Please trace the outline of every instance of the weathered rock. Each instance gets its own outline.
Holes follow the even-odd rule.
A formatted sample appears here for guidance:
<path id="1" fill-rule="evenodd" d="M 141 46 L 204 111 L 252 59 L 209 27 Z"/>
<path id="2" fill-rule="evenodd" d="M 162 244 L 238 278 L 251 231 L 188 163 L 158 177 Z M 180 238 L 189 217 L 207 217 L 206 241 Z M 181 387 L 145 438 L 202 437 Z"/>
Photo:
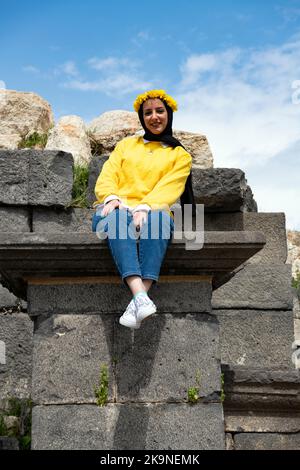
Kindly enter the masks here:
<path id="1" fill-rule="evenodd" d="M 222 417 L 222 406 L 218 404 L 198 404 L 193 407 L 187 404 L 127 404 L 121 405 L 109 404 L 105 407 L 101 408 L 94 405 L 34 406 L 33 414 L 32 449 L 39 450 L 53 449 L 61 450 L 65 449 L 88 450 L 162 450 L 181 449 L 202 450 L 224 449 L 225 445 Z"/>
<path id="2" fill-rule="evenodd" d="M 94 211 L 90 209 L 80 208 L 59 209 L 45 208 L 34 208 L 33 213 L 32 224 L 33 232 L 45 233 L 54 232 L 92 232 L 92 218 Z"/>
<path id="3" fill-rule="evenodd" d="M 291 264 L 292 264 L 292 272 L 294 277 L 296 277 L 298 272 L 300 273 L 300 232 L 298 231 L 292 231 L 288 230 L 287 233 L 288 255 L 288 257 L 287 262 Z"/>
<path id="4" fill-rule="evenodd" d="M 185 148 L 191 155 L 193 160 L 193 168 L 207 169 L 213 167 L 213 156 L 207 140 L 206 136 L 199 134 L 178 130 L 174 130 L 173 134 L 175 138 L 179 140 Z"/>
<path id="5" fill-rule="evenodd" d="M 20 300 L 7 289 L 0 284 L 0 309 L 16 308 L 19 304 Z M 1 276 L 0 278 L 0 283 L 1 281 Z"/>
<path id="6" fill-rule="evenodd" d="M 244 224 L 244 230 L 249 231 L 261 231 L 266 237 L 266 244 L 264 248 L 250 259 L 247 263 L 285 263 L 287 258 L 286 232 L 285 225 L 285 213 L 267 213 L 247 212 L 243 214 Z"/>
<path id="7" fill-rule="evenodd" d="M 92 159 L 90 163 L 89 170 L 89 178 L 88 183 L 87 198 L 90 204 L 92 205 L 95 201 L 96 199 L 95 192 L 94 192 L 97 179 L 102 169 L 103 165 L 108 158 L 109 158 L 109 154 L 104 154 L 100 156 L 99 155 L 95 155 Z"/>
<path id="8" fill-rule="evenodd" d="M 67 206 L 72 201 L 73 173 L 73 156 L 69 153 L 58 151 L 48 151 L 39 152 L 35 150 L 30 156 L 29 186 L 28 201 L 29 205 L 56 206 Z"/>
<path id="9" fill-rule="evenodd" d="M 9 204 L 28 205 L 29 166 L 31 150 L 0 150 L 0 204 Z"/>
<path id="10" fill-rule="evenodd" d="M 77 281 L 73 278 L 63 284 L 55 284 L 55 280 L 47 285 L 45 281 L 39 285 L 38 282 L 28 286 L 28 296 L 30 303 L 30 311 L 31 315 L 50 314 L 57 311 L 62 314 L 83 314 L 116 313 L 120 314 L 124 311 L 131 299 L 129 290 L 122 282 L 117 279 L 113 283 L 111 277 L 105 284 L 98 279 Z M 161 277 L 159 285 L 154 285 L 151 292 L 160 313 L 210 313 L 211 285 L 209 281 L 198 282 L 186 281 L 176 282 L 176 290 L 174 281 L 165 282 Z"/>
<path id="11" fill-rule="evenodd" d="M 272 309 L 293 310 L 293 297 L 291 287 L 291 269 L 290 265 L 273 263 L 271 264 L 248 264 L 241 270 L 228 282 L 213 292 L 212 302 L 213 308 L 232 308 L 263 309 Z"/>
<path id="12" fill-rule="evenodd" d="M 222 370 L 224 374 L 224 389 L 226 398 L 224 404 L 226 412 L 236 414 L 239 416 L 247 413 L 253 417 L 257 414 L 269 417 L 276 416 L 277 418 L 292 414 L 295 419 L 294 423 L 286 423 L 285 430 L 292 432 L 292 426 L 298 426 L 299 422 L 296 418 L 298 416 L 300 404 L 300 371 L 289 367 L 282 368 L 281 364 L 275 363 L 269 367 L 265 367 L 263 362 L 254 367 L 248 366 L 237 366 L 222 364 Z"/>
<path id="13" fill-rule="evenodd" d="M 205 231 L 260 231 L 266 236 L 266 244 L 262 250 L 248 260 L 247 263 L 285 263 L 287 256 L 286 234 L 285 225 L 285 213 L 236 212 L 206 212 L 204 216 L 204 223 Z"/>
<path id="14" fill-rule="evenodd" d="M 26 208 L 10 206 L 6 206 L 2 207 L 0 205 L 0 232 L 30 232 L 29 210 Z"/>
<path id="15" fill-rule="evenodd" d="M 235 450 L 281 450 L 283 451 L 288 450 L 300 450 L 300 434 L 293 434 L 259 433 L 242 433 L 234 435 Z"/>
<path id="16" fill-rule="evenodd" d="M 71 154 L 60 151 L 22 150 L 0 150 L 0 204 L 23 205 L 60 206 L 64 207 L 71 203 L 72 198 L 73 176 L 73 158 Z"/>
<path id="17" fill-rule="evenodd" d="M 17 148 L 23 138 L 35 132 L 42 134 L 47 133 L 53 124 L 53 115 L 49 103 L 35 93 L 0 89 L 0 148 L 5 149 L 12 149 Z"/>
<path id="18" fill-rule="evenodd" d="M 113 327 L 114 317 L 106 315 L 89 316 L 83 315 L 53 315 L 49 318 L 41 321 L 36 325 L 34 339 L 32 392 L 35 403 L 57 403 L 96 402 L 94 391 L 94 387 L 99 387 L 99 381 L 101 365 L 107 365 L 109 376 L 109 401 L 113 400 L 114 380 L 112 357 L 113 353 L 112 345 L 113 337 Z"/>
<path id="19" fill-rule="evenodd" d="M 225 437 L 226 450 L 234 450 L 234 444 L 233 437 L 231 433 L 227 433 L 226 432 Z"/>
<path id="20" fill-rule="evenodd" d="M 226 310 L 214 310 L 213 313 L 217 315 L 220 325 L 221 362 L 232 366 L 255 367 L 271 367 L 292 368 L 292 351 L 291 347 L 294 339 L 293 322 L 293 315 L 292 311 Z"/>
<path id="21" fill-rule="evenodd" d="M 117 401 L 126 402 L 130 401 L 139 402 L 179 402 L 186 401 L 189 388 L 194 387 L 199 387 L 199 395 L 207 400 L 217 401 L 220 390 L 219 349 L 218 340 L 218 325 L 215 318 L 204 314 L 182 315 L 161 315 L 145 323 L 135 334 L 133 346 L 130 342 L 130 332 L 120 328 L 116 329 L 115 351 L 116 359 Z"/>
<path id="22" fill-rule="evenodd" d="M 4 424 L 10 436 L 12 432 L 14 436 L 15 435 L 20 431 L 20 418 L 16 416 L 4 416 Z"/>
<path id="23" fill-rule="evenodd" d="M 231 411 L 225 412 L 225 430 L 228 432 L 253 432 L 267 433 L 265 432 L 280 433 L 295 433 L 300 432 L 300 414 L 293 414 L 286 412 L 278 412 L 275 414 L 271 414 L 266 411 L 254 410 L 256 411 Z"/>
<path id="24" fill-rule="evenodd" d="M 27 314 L 18 313 L 6 314 L 1 313 L 0 316 L 0 341 L 5 344 L 5 360 L 0 363 L 0 397 L 8 397 L 15 396 L 19 398 L 28 398 L 31 394 L 32 355 L 33 322 L 29 318 Z"/>
<path id="25" fill-rule="evenodd" d="M 186 402 L 188 387 L 197 387 L 197 375 L 200 374 L 199 395 L 207 400 L 218 401 L 218 394 L 220 390 L 220 376 L 218 350 L 218 326 L 214 318 L 208 315 L 160 315 L 145 324 L 135 335 L 132 344 L 132 332 L 118 324 L 118 317 L 111 315 L 55 315 L 50 318 L 39 321 L 35 330 L 33 362 L 33 396 L 35 403 L 43 404 L 56 403 L 78 403 L 95 402 L 94 388 L 99 382 L 99 373 L 101 364 L 106 364 L 109 371 L 109 401 L 126 402 L 130 401 L 141 402 Z M 167 367 L 172 362 L 172 368 Z"/>
<path id="26" fill-rule="evenodd" d="M 3 450 L 19 450 L 19 443 L 17 439 L 18 438 L 10 437 L 5 437 L 1 436 L 0 439 L 0 451 Z"/>
<path id="27" fill-rule="evenodd" d="M 294 288 L 292 289 L 293 293 L 293 306 L 294 316 L 296 319 L 300 319 L 300 305 L 299 298 L 297 294 L 297 290 Z"/>
<path id="28" fill-rule="evenodd" d="M 246 181 L 244 172 L 240 169 L 224 168 L 201 169 L 195 168 L 193 171 L 193 185 L 196 204 L 204 204 L 206 211 L 229 212 L 239 211 L 246 212 L 257 212 L 257 205 L 253 198 L 252 192 Z"/>
<path id="29" fill-rule="evenodd" d="M 106 112 L 93 120 L 87 127 L 91 142 L 92 148 L 95 149 L 96 154 L 109 153 L 113 150 L 116 144 L 122 139 L 128 136 L 134 135 L 138 131 L 143 131 L 139 121 L 137 113 L 121 110 L 115 110 L 113 111 Z"/>
<path id="30" fill-rule="evenodd" d="M 90 142 L 85 127 L 84 121 L 78 116 L 73 115 L 69 116 L 63 116 L 50 132 L 45 150 L 60 150 L 71 153 L 74 159 L 74 163 L 80 165 L 88 164 L 92 157 Z"/>

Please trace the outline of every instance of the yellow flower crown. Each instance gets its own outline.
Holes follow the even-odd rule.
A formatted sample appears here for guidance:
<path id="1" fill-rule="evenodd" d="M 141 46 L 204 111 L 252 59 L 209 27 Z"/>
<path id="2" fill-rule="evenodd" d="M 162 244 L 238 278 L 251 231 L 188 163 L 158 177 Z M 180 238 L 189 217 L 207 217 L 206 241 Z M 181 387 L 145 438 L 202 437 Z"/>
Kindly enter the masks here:
<path id="1" fill-rule="evenodd" d="M 136 100 L 134 101 L 134 105 L 133 105 L 136 112 L 138 112 L 142 103 L 148 99 L 158 98 L 166 102 L 167 104 L 174 112 L 177 111 L 177 102 L 169 95 L 163 90 L 150 90 L 146 92 L 137 96 Z"/>

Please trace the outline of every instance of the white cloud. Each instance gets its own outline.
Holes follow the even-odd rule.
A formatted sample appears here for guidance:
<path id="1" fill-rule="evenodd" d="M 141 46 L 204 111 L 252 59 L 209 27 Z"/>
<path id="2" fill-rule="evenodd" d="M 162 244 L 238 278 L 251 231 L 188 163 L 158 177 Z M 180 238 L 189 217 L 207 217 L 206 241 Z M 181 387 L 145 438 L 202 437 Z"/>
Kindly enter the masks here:
<path id="1" fill-rule="evenodd" d="M 23 66 L 22 69 L 23 71 L 31 73 L 36 74 L 40 73 L 40 70 L 36 67 L 32 65 L 25 65 L 27 66 Z"/>
<path id="2" fill-rule="evenodd" d="M 136 36 L 131 39 L 131 41 L 134 45 L 138 47 L 142 47 L 146 41 L 153 41 L 155 38 L 150 34 L 148 30 L 142 30 L 138 32 Z"/>
<path id="3" fill-rule="evenodd" d="M 67 75 L 71 76 L 75 76 L 74 77 L 79 75 L 76 65 L 73 61 L 68 61 L 66 62 L 60 66 L 61 71 Z"/>
<path id="4" fill-rule="evenodd" d="M 64 87 L 84 91 L 99 91 L 104 93 L 108 95 L 116 95 L 120 96 L 135 91 L 147 88 L 151 86 L 150 82 L 146 82 L 138 79 L 136 77 L 124 74 L 117 74 L 106 78 L 93 81 L 84 81 L 74 80 L 63 84 Z"/>
<path id="5" fill-rule="evenodd" d="M 126 66 L 127 67 L 133 68 L 134 65 L 129 59 L 125 58 L 119 59 L 121 58 L 113 57 L 108 57 L 104 59 L 100 59 L 95 57 L 88 60 L 88 64 L 94 69 L 99 70 L 115 69 L 117 68 Z"/>
<path id="6" fill-rule="evenodd" d="M 293 104 L 293 95 L 297 92 L 291 87 L 294 81 L 300 79 L 299 61 L 300 57 L 300 39 L 296 37 L 279 47 L 269 47 L 262 50 L 230 49 L 220 52 L 208 54 L 194 54 L 187 58 L 181 68 L 182 78 L 177 90 L 177 96 L 181 111 L 176 118 L 176 127 L 197 132 L 202 132 L 207 136 L 214 155 L 215 166 L 228 167 L 238 167 L 246 171 L 257 168 L 265 172 L 266 184 L 268 175 L 268 165 L 284 153 L 286 157 L 280 166 L 287 165 L 292 156 L 293 148 L 300 140 L 299 120 L 300 116 L 300 104 Z M 272 201 L 278 201 L 278 186 L 268 185 L 269 194 L 265 191 L 260 191 L 260 197 L 268 198 L 268 204 L 272 205 Z M 287 196 L 281 198 L 289 214 L 296 209 Z M 300 181 L 300 158 L 290 172 L 298 171 Z M 300 196 L 298 192 L 291 187 L 290 194 Z M 258 200 L 260 208 L 266 202 Z M 300 219 L 297 224 L 300 229 Z M 278 175 L 282 170 L 278 168 Z M 255 186 L 255 181 L 251 182 Z"/>
<path id="7" fill-rule="evenodd" d="M 2 80 L 0 80 L 0 89 L 6 89 L 6 83 Z"/>
<path id="8" fill-rule="evenodd" d="M 282 16 L 284 23 L 284 25 L 297 21 L 300 15 L 300 8 L 296 7 L 291 7 L 293 6 L 288 7 L 277 5 L 279 6 L 275 6 L 275 10 L 277 10 Z"/>
<path id="9" fill-rule="evenodd" d="M 147 41 L 147 40 L 151 40 L 151 35 L 150 37 L 149 31 L 140 31 L 137 35 L 138 39 L 141 39 Z"/>
<path id="10" fill-rule="evenodd" d="M 133 92 L 142 90 L 151 87 L 151 82 L 143 79 L 139 71 L 139 63 L 127 58 L 111 57 L 101 58 L 93 57 L 88 60 L 88 65 L 99 72 L 99 77 L 93 80 L 72 80 L 63 84 L 64 87 L 84 91 L 97 91 L 102 92 L 109 96 L 121 96 Z"/>

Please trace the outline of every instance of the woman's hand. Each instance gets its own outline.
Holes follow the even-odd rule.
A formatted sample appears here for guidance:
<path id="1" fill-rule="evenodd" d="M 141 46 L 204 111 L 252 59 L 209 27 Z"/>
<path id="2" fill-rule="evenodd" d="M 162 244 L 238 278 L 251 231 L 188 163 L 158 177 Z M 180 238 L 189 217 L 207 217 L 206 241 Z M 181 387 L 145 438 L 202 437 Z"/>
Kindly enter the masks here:
<path id="1" fill-rule="evenodd" d="M 101 216 L 106 216 L 115 209 L 121 205 L 121 201 L 115 199 L 105 204 L 105 205 L 102 210 Z"/>
<path id="2" fill-rule="evenodd" d="M 146 211 L 140 210 L 142 211 L 138 211 L 133 214 L 133 219 L 135 227 L 141 229 L 143 225 L 147 220 L 148 213 Z"/>

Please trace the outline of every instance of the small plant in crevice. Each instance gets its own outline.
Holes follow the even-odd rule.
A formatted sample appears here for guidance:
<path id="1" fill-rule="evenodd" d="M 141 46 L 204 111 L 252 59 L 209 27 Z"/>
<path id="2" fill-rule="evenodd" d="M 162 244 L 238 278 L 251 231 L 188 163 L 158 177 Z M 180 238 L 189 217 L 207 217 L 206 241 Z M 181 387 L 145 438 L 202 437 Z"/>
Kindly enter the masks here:
<path id="1" fill-rule="evenodd" d="M 18 145 L 19 150 L 20 149 L 29 148 L 39 148 L 44 149 L 47 143 L 48 138 L 48 134 L 46 133 L 41 134 L 36 131 L 28 135 L 23 136 L 21 140 Z"/>
<path id="2" fill-rule="evenodd" d="M 200 398 L 199 394 L 200 392 L 200 370 L 198 369 L 196 373 L 195 378 L 196 385 L 188 389 L 188 401 L 190 404 L 194 404 L 198 402 Z"/>
<path id="3" fill-rule="evenodd" d="M 31 423 L 32 407 L 32 403 L 31 399 L 20 399 L 16 397 L 9 397 L 7 400 L 7 405 L 5 411 L 0 412 L 0 436 L 14 437 L 18 439 L 19 443 L 20 450 L 30 450 L 31 444 Z M 6 417 L 13 417 L 17 418 L 15 425 L 8 427 Z"/>
<path id="4" fill-rule="evenodd" d="M 220 399 L 222 403 L 225 401 L 225 388 L 224 390 L 225 384 L 225 380 L 224 373 L 221 373 L 221 390 Z"/>
<path id="5" fill-rule="evenodd" d="M 73 177 L 72 200 L 69 206 L 70 207 L 89 208 L 89 203 L 87 199 L 87 194 L 89 174 L 89 169 L 88 165 L 84 165 L 74 164 Z"/>
<path id="6" fill-rule="evenodd" d="M 300 270 L 298 269 L 297 269 L 295 277 L 292 278 L 292 287 L 296 287 L 294 288 L 297 289 L 297 293 L 299 298 L 300 298 Z"/>
<path id="7" fill-rule="evenodd" d="M 105 406 L 107 404 L 108 400 L 109 382 L 109 378 L 108 369 L 106 365 L 105 364 L 101 366 L 100 371 L 99 382 L 98 386 L 94 386 L 94 392 L 96 400 L 97 405 L 101 407 Z"/>

